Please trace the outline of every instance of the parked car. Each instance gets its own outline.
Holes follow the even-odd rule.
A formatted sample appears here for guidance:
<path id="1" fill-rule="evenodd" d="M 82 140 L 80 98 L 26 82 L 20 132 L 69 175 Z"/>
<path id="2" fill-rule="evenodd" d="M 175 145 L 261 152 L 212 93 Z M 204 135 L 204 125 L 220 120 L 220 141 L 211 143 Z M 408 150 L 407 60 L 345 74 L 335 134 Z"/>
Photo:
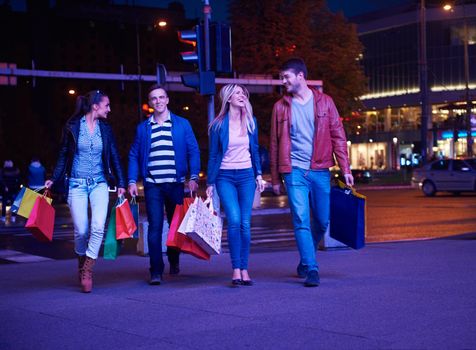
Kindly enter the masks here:
<path id="1" fill-rule="evenodd" d="M 372 180 L 372 175 L 370 171 L 368 170 L 356 169 L 352 169 L 351 172 L 354 178 L 354 182 L 357 183 L 370 183 Z M 340 171 L 332 172 L 334 179 L 338 179 L 344 182 L 345 182 L 345 180 L 341 172 Z"/>
<path id="2" fill-rule="evenodd" d="M 444 159 L 435 161 L 413 171 L 412 182 L 412 187 L 421 189 L 426 196 L 434 196 L 437 192 L 442 191 L 452 192 L 456 195 L 464 191 L 476 191 L 476 158 L 471 158 L 467 159 Z"/>

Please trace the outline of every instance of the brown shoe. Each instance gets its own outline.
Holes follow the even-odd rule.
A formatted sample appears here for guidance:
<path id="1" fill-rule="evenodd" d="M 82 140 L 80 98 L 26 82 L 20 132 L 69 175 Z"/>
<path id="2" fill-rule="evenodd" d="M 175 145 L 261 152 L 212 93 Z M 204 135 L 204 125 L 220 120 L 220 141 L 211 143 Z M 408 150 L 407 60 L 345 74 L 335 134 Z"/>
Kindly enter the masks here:
<path id="1" fill-rule="evenodd" d="M 85 255 L 78 255 L 78 279 L 80 283 L 81 281 L 81 277 L 82 271 L 86 257 Z"/>
<path id="2" fill-rule="evenodd" d="M 81 274 L 81 282 L 82 292 L 87 293 L 91 292 L 92 291 L 93 279 L 93 267 L 95 263 L 96 260 L 86 256 L 85 260 Z"/>

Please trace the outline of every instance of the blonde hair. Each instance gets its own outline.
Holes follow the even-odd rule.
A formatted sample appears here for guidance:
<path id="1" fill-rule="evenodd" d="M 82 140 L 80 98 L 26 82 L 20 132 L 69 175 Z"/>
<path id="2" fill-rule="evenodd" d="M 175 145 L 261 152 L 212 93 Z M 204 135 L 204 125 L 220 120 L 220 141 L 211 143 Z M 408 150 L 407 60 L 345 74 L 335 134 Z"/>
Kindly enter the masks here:
<path id="1" fill-rule="evenodd" d="M 241 88 L 243 92 L 246 97 L 245 106 L 241 111 L 241 133 L 243 134 L 246 129 L 249 133 L 253 133 L 255 129 L 255 123 L 253 118 L 253 114 L 252 107 L 249 101 L 249 92 L 243 85 L 237 84 L 227 84 L 221 88 L 219 95 L 221 102 L 221 106 L 220 110 L 218 114 L 210 124 L 209 129 L 209 134 L 213 127 L 216 130 L 221 128 L 225 115 L 229 112 L 230 106 L 229 100 L 235 92 L 237 88 Z"/>

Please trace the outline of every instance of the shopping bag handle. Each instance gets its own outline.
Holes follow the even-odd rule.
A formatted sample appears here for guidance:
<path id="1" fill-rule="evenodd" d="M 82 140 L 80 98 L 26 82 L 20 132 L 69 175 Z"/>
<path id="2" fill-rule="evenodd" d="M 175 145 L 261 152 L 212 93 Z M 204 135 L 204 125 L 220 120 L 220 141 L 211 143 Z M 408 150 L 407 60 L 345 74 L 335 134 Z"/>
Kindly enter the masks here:
<path id="1" fill-rule="evenodd" d="M 188 191 L 190 198 L 197 198 L 198 196 L 198 191 Z"/>
<path id="2" fill-rule="evenodd" d="M 130 202 L 132 204 L 137 204 L 136 197 L 137 196 L 132 196 L 132 198 Z"/>
<path id="3" fill-rule="evenodd" d="M 125 201 L 127 200 L 124 195 L 120 195 L 120 197 L 119 195 L 116 202 L 116 206 L 121 204 Z"/>
<path id="4" fill-rule="evenodd" d="M 45 197 L 52 198 L 50 189 L 46 188 L 44 192 L 43 193 L 43 197 Z"/>
<path id="5" fill-rule="evenodd" d="M 207 198 L 204 202 L 204 203 L 208 208 L 210 212 L 210 213 L 214 214 L 214 210 L 213 201 L 211 197 L 207 197 Z"/>
<path id="6" fill-rule="evenodd" d="M 338 187 L 344 190 L 346 194 L 351 194 L 359 198 L 366 199 L 366 196 L 363 195 L 357 192 L 352 186 L 348 186 L 343 182 L 341 180 L 337 180 L 337 183 Z"/>

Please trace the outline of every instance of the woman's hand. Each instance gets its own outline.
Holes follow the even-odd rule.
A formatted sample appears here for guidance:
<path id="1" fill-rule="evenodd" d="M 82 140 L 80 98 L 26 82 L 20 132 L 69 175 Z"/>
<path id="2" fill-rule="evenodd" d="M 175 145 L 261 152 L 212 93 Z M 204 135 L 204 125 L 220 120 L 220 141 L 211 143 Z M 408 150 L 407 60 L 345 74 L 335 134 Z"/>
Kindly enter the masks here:
<path id="1" fill-rule="evenodd" d="M 118 196 L 118 197 L 123 196 L 126 192 L 125 188 L 118 188 L 117 192 Z"/>
<path id="2" fill-rule="evenodd" d="M 213 185 L 209 185 L 206 190 L 207 197 L 211 198 L 212 197 L 213 197 L 214 186 Z"/>
<path id="3" fill-rule="evenodd" d="M 50 189 L 53 184 L 53 181 L 51 180 L 46 180 L 44 186 L 45 188 Z"/>
<path id="4" fill-rule="evenodd" d="M 261 194 L 263 192 L 265 188 L 265 184 L 264 180 L 263 180 L 261 175 L 258 175 L 256 178 L 257 189 L 258 189 Z"/>

